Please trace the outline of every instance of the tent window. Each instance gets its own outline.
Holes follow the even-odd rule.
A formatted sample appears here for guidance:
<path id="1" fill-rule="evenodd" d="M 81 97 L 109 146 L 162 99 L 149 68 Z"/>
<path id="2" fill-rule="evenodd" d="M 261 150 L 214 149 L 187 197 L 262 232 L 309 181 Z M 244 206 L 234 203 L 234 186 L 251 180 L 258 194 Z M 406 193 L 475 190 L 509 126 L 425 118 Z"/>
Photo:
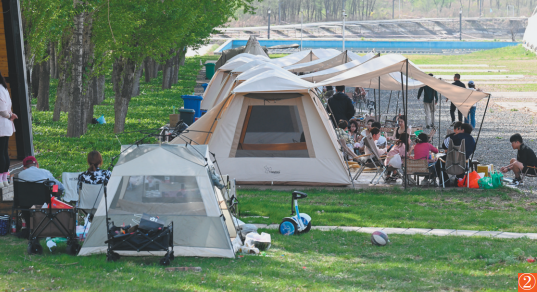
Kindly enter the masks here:
<path id="1" fill-rule="evenodd" d="M 249 106 L 247 111 L 236 154 L 236 157 L 309 157 L 303 129 L 297 106 L 260 106 Z"/>
<path id="2" fill-rule="evenodd" d="M 126 176 L 122 178 L 122 182 L 119 187 L 110 210 L 114 210 L 138 214 L 145 213 L 157 215 L 173 214 L 178 215 L 206 215 L 205 207 L 201 196 L 201 192 L 195 176 Z"/>

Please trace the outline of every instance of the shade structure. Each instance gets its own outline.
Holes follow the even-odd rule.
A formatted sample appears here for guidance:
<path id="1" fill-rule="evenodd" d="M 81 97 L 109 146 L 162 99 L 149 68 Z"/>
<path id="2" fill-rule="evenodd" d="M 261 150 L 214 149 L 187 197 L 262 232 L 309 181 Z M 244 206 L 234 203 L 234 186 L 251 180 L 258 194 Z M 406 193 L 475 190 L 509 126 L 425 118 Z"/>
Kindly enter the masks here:
<path id="1" fill-rule="evenodd" d="M 348 54 L 348 50 L 335 56 L 325 57 L 327 58 L 322 58 L 312 61 L 304 63 L 296 64 L 289 66 L 283 68 L 289 71 L 297 73 L 302 72 L 313 72 L 322 70 L 334 67 L 352 61 L 352 58 Z"/>
<path id="2" fill-rule="evenodd" d="M 280 67 L 284 67 L 296 64 L 309 62 L 314 60 L 327 58 L 335 56 L 341 53 L 340 51 L 333 49 L 315 49 L 311 50 L 307 50 L 294 53 L 284 57 L 272 60 L 272 63 Z"/>
<path id="3" fill-rule="evenodd" d="M 253 60 L 257 59 L 262 60 L 270 60 L 270 58 L 265 56 L 259 55 L 254 55 L 247 53 L 242 53 L 235 56 L 229 60 L 227 61 L 229 62 L 239 58 L 244 57 L 249 58 Z"/>
<path id="4" fill-rule="evenodd" d="M 254 55 L 263 56 L 268 58 L 268 56 L 265 52 L 261 46 L 259 42 L 255 36 L 250 36 L 245 48 L 244 53 L 248 53 Z"/>
<path id="5" fill-rule="evenodd" d="M 482 99 L 490 95 L 489 93 L 477 91 L 459 87 L 445 82 L 428 75 L 403 56 L 394 54 L 389 54 L 371 60 L 346 72 L 323 81 L 317 84 L 317 86 L 330 85 L 334 86 L 341 85 L 361 87 L 379 88 L 372 84 L 381 77 L 381 90 L 383 81 L 382 77 L 388 75 L 385 79 L 394 83 L 399 82 L 399 89 L 395 88 L 395 90 L 401 90 L 402 83 L 406 89 L 406 76 L 401 77 L 401 73 L 408 73 L 409 78 L 408 89 L 415 88 L 426 85 L 434 89 L 447 98 L 466 116 L 473 105 Z M 396 80 L 399 75 L 403 82 Z M 423 85 L 416 85 L 419 81 Z M 397 74 L 390 74 L 390 73 L 400 72 Z"/>
<path id="6" fill-rule="evenodd" d="M 310 89 L 314 85 L 286 72 L 271 70 L 251 78 L 235 88 L 234 92 L 209 111 L 172 142 L 180 144 L 187 142 L 203 144 L 207 144 L 215 154 L 222 172 L 234 177 L 239 184 L 313 185 L 350 185 L 351 181 L 346 168 L 343 157 L 336 142 L 337 138 L 323 105 Z"/>
<path id="7" fill-rule="evenodd" d="M 287 72 L 289 76 L 297 77 L 296 76 L 296 75 L 278 66 L 268 62 L 266 62 L 266 63 L 258 65 L 259 66 L 254 67 L 249 70 L 242 73 L 237 76 L 237 80 L 242 81 L 248 80 L 249 79 L 262 73 L 267 71 L 271 71 L 275 70 L 283 72 Z"/>
<path id="8" fill-rule="evenodd" d="M 523 46 L 529 50 L 533 51 L 533 52 L 537 53 L 537 7 L 536 7 L 533 15 L 529 18 L 528 19 L 528 24 L 525 31 L 523 39 Z"/>
<path id="9" fill-rule="evenodd" d="M 100 201 L 89 231 L 79 255 L 84 256 L 99 253 L 105 253 L 107 249 L 106 241 L 107 237 L 105 200 L 108 204 L 108 216 L 116 225 L 131 224 L 136 214 L 146 213 L 153 216 L 158 216 L 168 224 L 173 221 L 174 231 L 173 243 L 176 256 L 224 257 L 233 258 L 235 251 L 233 245 L 238 240 L 232 220 L 223 220 L 232 218 L 227 208 L 221 209 L 222 194 L 210 178 L 210 172 L 214 169 L 207 145 L 153 145 L 123 146 L 117 165 L 113 169 L 107 188 L 108 198 Z M 133 256 L 137 255 L 148 256 L 149 252 L 124 251 L 119 254 Z"/>
<path id="10" fill-rule="evenodd" d="M 344 64 L 338 66 L 323 70 L 299 76 L 301 78 L 307 81 L 312 82 L 319 82 L 340 74 L 349 70 L 373 58 L 379 56 L 373 53 L 369 53 L 361 57 L 353 60 Z"/>

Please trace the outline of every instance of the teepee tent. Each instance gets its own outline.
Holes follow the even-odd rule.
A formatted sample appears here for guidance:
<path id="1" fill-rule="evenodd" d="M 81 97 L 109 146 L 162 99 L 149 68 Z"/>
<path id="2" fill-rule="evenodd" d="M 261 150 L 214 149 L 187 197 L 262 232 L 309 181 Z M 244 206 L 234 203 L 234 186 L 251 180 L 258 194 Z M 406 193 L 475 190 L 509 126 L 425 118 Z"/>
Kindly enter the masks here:
<path id="1" fill-rule="evenodd" d="M 528 24 L 525 31 L 523 38 L 523 46 L 527 49 L 536 53 L 537 53 L 537 6 L 534 11 L 532 16 L 528 18 Z"/>
<path id="2" fill-rule="evenodd" d="M 244 53 L 248 53 L 254 55 L 264 56 L 268 58 L 268 56 L 264 50 L 255 36 L 250 36 L 249 40 L 248 41 L 244 50 Z"/>
<path id="3" fill-rule="evenodd" d="M 221 209 L 224 200 L 220 190 L 215 187 L 210 177 L 210 173 L 214 167 L 210 159 L 207 145 L 152 145 L 123 146 L 117 163 L 113 170 L 107 187 L 108 217 L 118 226 L 132 224 L 136 214 L 146 213 L 154 216 L 158 216 L 168 224 L 173 221 L 173 239 L 175 255 L 180 256 L 220 257 L 234 258 L 234 242 L 239 240 L 232 220 L 223 220 L 231 217 L 226 207 Z M 107 237 L 105 200 L 103 196 L 96 212 L 88 234 L 79 255 L 84 256 L 99 253 L 105 253 L 107 249 L 106 241 Z M 151 255 L 147 252 L 124 251 L 117 253 L 128 256 Z"/>
<path id="4" fill-rule="evenodd" d="M 208 144 L 217 159 L 221 171 L 233 177 L 241 184 L 312 185 L 350 185 L 351 181 L 338 145 L 336 134 L 330 123 L 329 118 L 322 104 L 311 89 L 315 85 L 280 70 L 270 70 L 251 78 L 235 88 L 231 94 L 203 116 L 172 142 L 180 144 L 190 140 L 195 144 Z"/>
<path id="5" fill-rule="evenodd" d="M 238 55 L 245 53 L 250 55 L 254 55 L 268 58 L 268 49 L 265 47 L 261 47 L 257 39 L 253 36 L 251 36 L 248 41 L 246 45 L 236 48 L 229 49 L 222 52 L 221 56 L 218 60 L 215 65 L 215 69 L 218 70 L 222 66 Z"/>

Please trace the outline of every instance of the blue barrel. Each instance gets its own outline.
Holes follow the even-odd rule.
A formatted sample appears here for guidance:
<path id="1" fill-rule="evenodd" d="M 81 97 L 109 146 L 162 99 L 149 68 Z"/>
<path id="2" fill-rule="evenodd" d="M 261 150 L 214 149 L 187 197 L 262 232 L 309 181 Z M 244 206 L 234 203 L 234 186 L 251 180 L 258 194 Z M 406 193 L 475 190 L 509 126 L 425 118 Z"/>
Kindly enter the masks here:
<path id="1" fill-rule="evenodd" d="M 0 215 L 0 236 L 3 236 L 8 234 L 9 232 L 9 216 L 7 215 Z"/>
<path id="2" fill-rule="evenodd" d="M 203 83 L 201 86 L 203 87 L 204 91 L 205 92 L 208 86 L 208 83 Z"/>
<path id="3" fill-rule="evenodd" d="M 182 95 L 181 97 L 184 101 L 184 108 L 187 109 L 192 109 L 196 112 L 195 113 L 194 117 L 198 117 L 197 118 L 201 117 L 201 112 L 200 110 L 201 102 L 203 98 L 202 96 L 192 95 Z"/>
<path id="4" fill-rule="evenodd" d="M 179 118 L 185 123 L 189 126 L 194 122 L 195 118 L 194 119 L 195 113 L 196 112 L 192 109 L 179 109 L 178 111 L 180 116 Z"/>

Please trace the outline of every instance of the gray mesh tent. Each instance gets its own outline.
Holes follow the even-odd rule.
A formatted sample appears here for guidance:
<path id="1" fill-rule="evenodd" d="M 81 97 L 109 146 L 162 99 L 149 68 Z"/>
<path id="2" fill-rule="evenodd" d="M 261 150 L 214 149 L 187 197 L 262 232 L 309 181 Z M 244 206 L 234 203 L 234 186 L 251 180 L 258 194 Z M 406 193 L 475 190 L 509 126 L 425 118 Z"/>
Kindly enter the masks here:
<path id="1" fill-rule="evenodd" d="M 119 158 L 107 187 L 109 219 L 117 226 L 133 224 L 139 214 L 158 216 L 168 224 L 173 221 L 174 231 L 174 250 L 176 256 L 222 257 L 233 258 L 235 253 L 234 246 L 239 240 L 236 235 L 236 230 L 226 207 L 222 193 L 212 182 L 210 174 L 214 167 L 210 159 L 207 145 L 152 145 L 135 146 L 128 149 L 124 145 L 122 151 L 126 149 Z M 79 255 L 83 256 L 106 252 L 107 247 L 105 198 L 99 204 L 92 224 Z M 121 255 L 133 256 L 140 255 L 151 255 L 146 252 L 117 251 Z"/>
<path id="2" fill-rule="evenodd" d="M 259 42 L 255 36 L 250 36 L 250 37 L 246 45 L 236 48 L 229 49 L 222 52 L 221 56 L 216 63 L 215 70 L 217 70 L 229 60 L 235 56 L 242 53 L 248 53 L 254 55 L 260 55 L 268 57 L 268 50 L 266 47 L 262 47 Z"/>

